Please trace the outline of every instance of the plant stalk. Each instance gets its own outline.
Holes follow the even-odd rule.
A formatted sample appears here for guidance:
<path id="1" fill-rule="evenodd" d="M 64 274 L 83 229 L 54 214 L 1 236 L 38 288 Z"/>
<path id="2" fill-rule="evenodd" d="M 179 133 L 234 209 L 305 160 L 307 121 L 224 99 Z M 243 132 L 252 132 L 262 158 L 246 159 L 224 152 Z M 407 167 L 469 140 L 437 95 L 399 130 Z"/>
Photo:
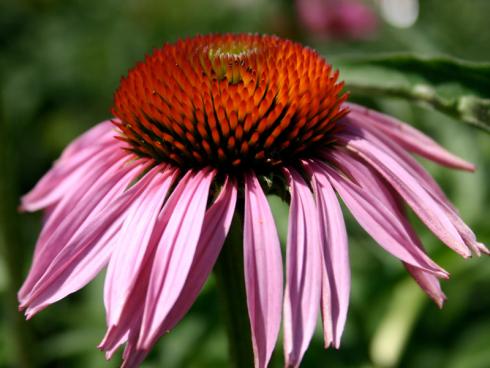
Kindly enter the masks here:
<path id="1" fill-rule="evenodd" d="M 235 215 L 226 241 L 221 252 L 214 270 L 222 302 L 227 328 L 230 359 L 230 366 L 236 368 L 249 368 L 254 366 L 252 342 L 247 307 L 243 267 L 243 244 L 241 220 Z"/>

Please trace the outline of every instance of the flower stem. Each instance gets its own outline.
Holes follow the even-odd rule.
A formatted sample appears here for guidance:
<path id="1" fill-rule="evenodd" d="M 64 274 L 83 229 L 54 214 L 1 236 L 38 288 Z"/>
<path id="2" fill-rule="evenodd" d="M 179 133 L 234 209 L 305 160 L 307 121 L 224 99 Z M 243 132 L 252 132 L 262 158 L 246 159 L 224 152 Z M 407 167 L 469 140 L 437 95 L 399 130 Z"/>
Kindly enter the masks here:
<path id="1" fill-rule="evenodd" d="M 235 215 L 226 241 L 214 269 L 218 286 L 220 292 L 226 320 L 228 339 L 229 343 L 230 365 L 235 368 L 249 368 L 254 366 L 251 340 L 250 327 L 247 309 L 245 287 L 243 274 L 242 228 L 240 219 Z"/>

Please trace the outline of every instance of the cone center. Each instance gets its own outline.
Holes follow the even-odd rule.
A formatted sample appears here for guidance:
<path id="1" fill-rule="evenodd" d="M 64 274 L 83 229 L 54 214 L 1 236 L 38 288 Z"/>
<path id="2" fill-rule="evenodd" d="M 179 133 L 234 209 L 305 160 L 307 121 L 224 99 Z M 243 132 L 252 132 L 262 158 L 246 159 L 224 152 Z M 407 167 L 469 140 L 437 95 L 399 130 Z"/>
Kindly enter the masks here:
<path id="1" fill-rule="evenodd" d="M 317 147 L 330 143 L 336 120 L 347 113 L 341 106 L 346 97 L 341 94 L 342 84 L 337 82 L 337 75 L 328 63 L 315 52 L 298 44 L 272 36 L 246 35 L 198 36 L 196 38 L 165 45 L 131 70 L 115 93 L 114 114 L 119 120 L 115 122 L 133 151 L 139 155 L 189 168 L 210 166 L 225 170 L 266 168 L 313 154 Z"/>

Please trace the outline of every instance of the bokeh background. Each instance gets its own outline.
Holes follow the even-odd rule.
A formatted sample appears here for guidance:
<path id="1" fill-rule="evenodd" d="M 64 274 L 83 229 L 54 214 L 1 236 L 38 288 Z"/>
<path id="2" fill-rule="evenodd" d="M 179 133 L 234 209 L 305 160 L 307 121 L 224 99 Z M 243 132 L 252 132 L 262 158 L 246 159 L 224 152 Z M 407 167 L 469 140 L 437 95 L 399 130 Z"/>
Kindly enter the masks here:
<path id="1" fill-rule="evenodd" d="M 17 309 L 15 293 L 27 273 L 34 244 L 41 225 L 40 214 L 19 214 L 16 210 L 20 195 L 28 191 L 48 168 L 69 141 L 94 124 L 109 117 L 113 93 L 122 75 L 147 53 L 168 41 L 207 32 L 250 32 L 273 33 L 296 40 L 316 48 L 327 58 L 345 54 L 362 54 L 391 51 L 416 52 L 422 54 L 447 54 L 474 61 L 490 61 L 490 1 L 422 0 L 416 21 L 400 22 L 396 16 L 383 16 L 379 1 L 363 1 L 373 17 L 367 28 L 356 33 L 348 32 L 352 23 L 336 21 L 321 25 L 308 23 L 297 0 L 51 0 L 1 0 L 0 5 L 0 148 L 1 156 L 0 243 L 0 367 L 117 367 L 120 363 L 119 355 L 107 363 L 96 346 L 104 334 L 105 323 L 102 299 L 102 276 L 81 291 L 49 308 L 26 323 Z M 348 216 L 353 282 L 350 309 L 341 350 L 324 350 L 319 328 L 304 360 L 303 367 L 407 367 L 490 368 L 490 267 L 487 259 L 463 260 L 449 251 L 413 217 L 418 230 L 432 257 L 451 273 L 451 281 L 442 283 L 449 300 L 443 310 L 438 309 L 407 276 L 401 264 L 386 254 Z M 483 242 L 490 243 L 490 137 L 443 115 L 400 100 L 363 98 L 362 102 L 401 118 L 428 133 L 455 152 L 478 165 L 476 174 L 456 172 L 426 164 Z M 215 280 L 211 278 L 191 311 L 173 331 L 159 341 L 143 367 L 227 367 L 227 343 L 224 323 Z M 287 206 L 275 198 L 270 198 L 283 241 L 287 224 Z M 282 367 L 282 354 L 279 343 L 271 367 Z"/>

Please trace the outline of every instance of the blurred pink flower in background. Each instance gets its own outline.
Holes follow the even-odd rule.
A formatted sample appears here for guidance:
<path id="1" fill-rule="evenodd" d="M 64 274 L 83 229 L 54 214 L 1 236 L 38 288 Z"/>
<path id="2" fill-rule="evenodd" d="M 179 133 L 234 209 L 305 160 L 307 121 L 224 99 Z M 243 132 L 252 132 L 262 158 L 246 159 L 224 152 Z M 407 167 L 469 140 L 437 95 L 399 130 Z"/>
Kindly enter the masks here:
<path id="1" fill-rule="evenodd" d="M 365 39 L 370 37 L 376 32 L 378 25 L 378 21 L 376 13 L 368 6 L 356 0 L 296 0 L 296 4 L 299 20 L 301 24 L 307 31 L 320 37 L 346 39 Z"/>

